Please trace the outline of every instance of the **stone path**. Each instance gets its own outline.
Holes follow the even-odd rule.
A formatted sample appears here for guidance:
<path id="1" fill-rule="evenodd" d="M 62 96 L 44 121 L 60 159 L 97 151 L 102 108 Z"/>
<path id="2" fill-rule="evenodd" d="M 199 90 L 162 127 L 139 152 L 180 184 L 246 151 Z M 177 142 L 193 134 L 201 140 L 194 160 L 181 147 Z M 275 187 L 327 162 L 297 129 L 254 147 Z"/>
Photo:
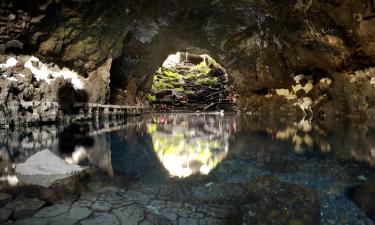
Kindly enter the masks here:
<path id="1" fill-rule="evenodd" d="M 152 185 L 136 184 L 125 187 L 128 189 L 111 186 L 106 187 L 102 184 L 87 184 L 88 188 L 93 187 L 97 190 L 82 193 L 77 201 L 69 202 L 62 202 L 46 205 L 43 201 L 36 199 L 13 199 L 10 195 L 0 194 L 0 201 L 5 205 L 0 213 L 0 218 L 4 221 L 11 219 L 16 221 L 4 224 L 30 225 L 34 224 L 43 225 L 69 224 L 74 225 L 105 225 L 109 224 L 120 225 L 188 225 L 261 224 L 275 224 L 269 221 L 276 219 L 280 220 L 283 225 L 290 221 L 303 222 L 307 225 L 315 224 L 314 218 L 319 211 L 319 207 L 316 194 L 310 190 L 302 187 L 288 186 L 271 178 L 265 178 L 252 184 L 241 185 L 235 184 L 200 183 L 189 186 L 184 184 L 158 184 Z M 276 216 L 269 215 L 271 209 Z M 274 186 L 278 190 L 283 190 L 274 193 Z M 284 210 L 292 207 L 295 209 L 285 211 Z M 262 190 L 257 198 L 256 193 Z"/>
<path id="2" fill-rule="evenodd" d="M 37 211 L 40 207 L 44 205 L 43 201 L 36 199 L 31 199 L 15 200 L 5 205 L 5 209 L 10 209 L 6 212 L 0 211 L 0 216 L 7 213 L 9 219 L 10 212 L 14 218 L 19 219 L 14 222 L 9 222 L 6 224 L 20 224 L 29 225 L 36 224 L 40 225 L 57 224 L 71 225 L 78 224 L 84 225 L 103 224 L 103 225 L 110 224 L 116 225 L 125 224 L 145 224 L 161 224 L 166 225 L 171 224 L 167 220 L 157 215 L 153 214 L 141 205 L 124 197 L 125 190 L 113 187 L 111 187 L 98 192 L 83 194 L 78 201 L 61 203 L 55 204 L 51 206 L 47 206 Z M 30 208 L 26 212 L 24 208 Z M 23 203 L 25 207 L 20 207 Z"/>

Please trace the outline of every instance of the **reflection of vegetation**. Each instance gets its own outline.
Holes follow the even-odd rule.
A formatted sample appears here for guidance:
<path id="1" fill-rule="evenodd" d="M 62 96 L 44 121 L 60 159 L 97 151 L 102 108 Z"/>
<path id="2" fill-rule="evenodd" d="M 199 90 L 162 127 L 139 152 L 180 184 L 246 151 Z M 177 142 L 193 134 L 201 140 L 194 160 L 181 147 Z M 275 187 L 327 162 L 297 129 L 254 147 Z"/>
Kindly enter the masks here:
<path id="1" fill-rule="evenodd" d="M 215 136 L 210 136 L 202 134 L 198 135 L 196 130 L 192 128 L 189 128 L 188 124 L 182 122 L 177 125 L 148 124 L 148 131 L 151 135 L 153 140 L 154 149 L 162 163 L 172 176 L 185 177 L 198 173 L 203 174 L 207 174 L 221 162 L 226 157 L 228 149 L 228 134 L 222 134 Z"/>

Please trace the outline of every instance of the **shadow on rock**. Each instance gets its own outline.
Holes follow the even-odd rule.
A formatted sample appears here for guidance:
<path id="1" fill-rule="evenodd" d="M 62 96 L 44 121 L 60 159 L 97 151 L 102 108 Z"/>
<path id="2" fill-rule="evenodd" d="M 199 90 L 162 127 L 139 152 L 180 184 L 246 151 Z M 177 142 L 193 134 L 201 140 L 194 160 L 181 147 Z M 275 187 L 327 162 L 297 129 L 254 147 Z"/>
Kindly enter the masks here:
<path id="1" fill-rule="evenodd" d="M 69 82 L 59 88 L 57 92 L 57 99 L 60 106 L 64 114 L 74 114 L 78 113 L 75 109 L 76 102 L 77 103 L 87 103 L 89 98 L 88 93 L 84 90 L 78 90 L 74 89 L 73 84 Z"/>
<path id="2" fill-rule="evenodd" d="M 349 198 L 353 201 L 360 207 L 364 210 L 368 217 L 370 217 L 374 222 L 375 220 L 375 181 L 374 180 L 370 181 L 369 181 L 364 184 L 360 186 L 352 187 L 354 188 L 349 189 L 348 194 Z"/>

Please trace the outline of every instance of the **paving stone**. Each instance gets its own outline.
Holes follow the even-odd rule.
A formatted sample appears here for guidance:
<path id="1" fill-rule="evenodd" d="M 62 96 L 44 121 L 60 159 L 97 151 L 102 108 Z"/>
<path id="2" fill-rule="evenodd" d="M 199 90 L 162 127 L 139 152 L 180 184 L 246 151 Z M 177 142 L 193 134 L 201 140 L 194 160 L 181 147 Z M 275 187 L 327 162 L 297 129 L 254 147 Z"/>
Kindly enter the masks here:
<path id="1" fill-rule="evenodd" d="M 94 203 L 95 202 L 83 200 L 80 200 L 75 202 L 72 204 L 72 207 L 91 207 Z"/>
<path id="2" fill-rule="evenodd" d="M 13 216 L 17 219 L 24 219 L 30 217 L 32 217 L 35 212 L 43 206 L 45 205 L 45 202 L 38 199 L 21 199 L 19 200 L 15 200 L 5 205 L 5 208 L 14 210 L 13 211 Z"/>
<path id="3" fill-rule="evenodd" d="M 145 220 L 144 220 L 138 224 L 141 225 L 154 225 L 156 224 L 149 222 L 151 221 Z"/>
<path id="4" fill-rule="evenodd" d="M 67 215 L 67 219 L 77 220 L 81 220 L 88 217 L 92 212 L 93 211 L 85 207 L 72 207 Z"/>
<path id="5" fill-rule="evenodd" d="M 5 221 L 7 221 L 8 220 L 10 216 L 13 211 L 12 209 L 0 208 L 0 222 Z"/>
<path id="6" fill-rule="evenodd" d="M 82 201 L 89 201 L 93 202 L 97 200 L 98 198 L 98 194 L 90 192 L 89 193 L 85 193 L 81 194 L 80 199 Z"/>
<path id="7" fill-rule="evenodd" d="M 49 220 L 49 225 L 73 225 L 77 223 L 77 221 L 75 220 L 63 218 L 53 218 Z"/>
<path id="8" fill-rule="evenodd" d="M 177 221 L 177 220 L 178 217 L 176 213 L 170 212 L 167 212 L 160 214 L 165 217 L 167 219 L 171 221 Z"/>
<path id="9" fill-rule="evenodd" d="M 208 209 L 207 214 L 213 217 L 220 218 L 231 218 L 235 217 L 239 215 L 239 213 L 235 207 L 234 206 L 224 205 L 214 205 L 210 207 L 208 207 Z"/>
<path id="10" fill-rule="evenodd" d="M 67 205 L 56 205 L 52 206 L 43 208 L 40 210 L 35 214 L 34 213 L 34 218 L 46 218 L 55 217 L 62 214 L 66 214 L 69 210 L 70 207 Z"/>
<path id="11" fill-rule="evenodd" d="M 202 218 L 206 215 L 205 214 L 200 212 L 191 212 L 188 217 L 191 218 L 197 219 Z"/>
<path id="12" fill-rule="evenodd" d="M 88 218 L 79 222 L 83 225 L 120 225 L 115 216 L 111 213 L 99 212 L 95 212 Z M 128 224 L 130 225 L 130 223 Z"/>
<path id="13" fill-rule="evenodd" d="M 117 200 L 113 201 L 110 201 L 110 204 L 112 209 L 116 209 L 122 207 L 134 204 L 134 202 L 131 202 L 127 200 Z"/>
<path id="14" fill-rule="evenodd" d="M 116 193 L 117 192 L 104 192 L 106 193 L 102 193 L 98 198 L 98 200 L 114 201 L 115 200 L 123 200 L 124 198 Z"/>
<path id="15" fill-rule="evenodd" d="M 147 221 L 154 225 L 171 225 L 172 223 L 167 219 L 166 218 L 159 215 L 157 215 L 152 213 L 148 213 L 145 218 Z M 173 224 L 177 224 L 177 220 L 173 221 L 175 223 Z M 143 220 L 142 222 L 144 222 Z"/>
<path id="16" fill-rule="evenodd" d="M 114 210 L 113 211 L 113 212 L 117 217 L 121 223 L 121 224 L 132 225 L 136 225 L 141 221 L 144 219 L 144 214 L 145 214 L 144 210 L 141 206 L 137 205 L 132 205 L 130 206 L 124 207 Z"/>
<path id="17" fill-rule="evenodd" d="M 102 182 L 96 181 L 91 181 L 93 182 L 89 182 L 87 185 L 87 186 L 90 190 L 95 192 L 99 191 L 103 188 L 104 184 Z"/>
<path id="18" fill-rule="evenodd" d="M 111 193 L 117 193 L 115 192 L 124 193 L 125 191 L 125 190 L 120 188 L 111 186 L 106 186 L 108 187 L 104 187 L 98 190 L 97 192 L 100 193 L 106 192 Z"/>
<path id="19" fill-rule="evenodd" d="M 212 218 L 203 218 L 205 219 L 200 219 L 198 223 L 200 225 L 206 225 L 221 224 L 227 224 L 227 221 L 220 220 Z"/>
<path id="20" fill-rule="evenodd" d="M 167 204 L 167 202 L 162 200 L 153 200 L 147 205 L 155 207 L 159 209 L 162 209 L 166 208 Z"/>
<path id="21" fill-rule="evenodd" d="M 175 209 L 180 208 L 184 205 L 182 203 L 178 202 L 168 201 L 167 203 L 167 207 L 170 208 L 174 208 Z"/>
<path id="22" fill-rule="evenodd" d="M 178 221 L 179 223 L 177 224 L 182 225 L 187 225 L 198 224 L 198 220 L 197 219 L 187 218 L 181 217 L 181 219 L 180 217 Z"/>
<path id="23" fill-rule="evenodd" d="M 111 205 L 110 203 L 106 201 L 101 201 L 99 200 L 95 202 L 94 203 L 91 207 L 93 210 L 100 211 L 109 211 L 111 209 Z"/>
<path id="24" fill-rule="evenodd" d="M 12 200 L 13 197 L 11 195 L 4 193 L 0 193 L 0 207 L 1 207 L 8 203 Z"/>
<path id="25" fill-rule="evenodd" d="M 48 219 L 44 218 L 28 218 L 30 219 L 26 219 L 14 222 L 15 223 L 10 223 L 8 224 L 17 225 L 46 225 L 50 223 Z"/>
<path id="26" fill-rule="evenodd" d="M 120 195 L 129 200 L 136 201 L 136 202 L 145 204 L 148 203 L 149 200 L 153 198 L 152 196 L 148 196 L 142 193 L 134 191 L 128 191 Z"/>
<path id="27" fill-rule="evenodd" d="M 183 207 L 179 209 L 178 210 L 178 215 L 179 215 L 183 217 L 189 217 L 189 216 L 192 212 L 191 208 L 189 207 L 183 206 L 185 207 Z"/>

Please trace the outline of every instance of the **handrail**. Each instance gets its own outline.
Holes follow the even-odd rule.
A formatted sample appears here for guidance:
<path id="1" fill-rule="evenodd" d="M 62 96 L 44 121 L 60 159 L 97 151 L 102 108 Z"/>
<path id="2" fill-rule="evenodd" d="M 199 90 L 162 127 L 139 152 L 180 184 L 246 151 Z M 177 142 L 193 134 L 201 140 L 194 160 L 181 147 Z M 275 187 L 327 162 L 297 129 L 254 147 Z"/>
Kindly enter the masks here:
<path id="1" fill-rule="evenodd" d="M 7 105 L 0 101 L 0 105 L 4 110 L 5 116 L 0 117 L 0 126 L 7 125 L 11 121 L 16 121 L 22 123 L 27 121 L 31 121 L 31 123 L 42 121 L 53 121 L 59 119 L 58 111 L 61 105 L 57 102 L 49 101 L 21 101 L 19 102 L 13 102 Z M 106 117 L 119 116 L 124 115 L 122 116 L 137 114 L 141 114 L 152 108 L 150 106 L 132 105 L 107 105 L 103 104 L 91 103 L 76 103 L 73 107 L 81 108 L 85 111 L 90 110 L 89 112 L 82 112 L 83 114 L 79 113 L 68 117 L 72 117 L 74 119 L 82 119 L 82 115 L 87 116 L 86 120 L 87 119 L 98 116 L 98 112 L 93 111 L 104 111 L 103 114 Z M 26 108 L 24 109 L 32 108 L 33 112 L 33 115 L 29 117 L 27 116 L 23 116 L 18 114 L 19 108 Z M 38 111 L 38 107 L 48 107 L 53 111 L 45 112 L 43 116 L 37 112 L 38 116 L 34 118 L 34 112 Z"/>
<path id="2" fill-rule="evenodd" d="M 76 107 L 83 107 L 87 106 L 89 107 L 104 108 L 108 108 L 127 109 L 145 109 L 149 108 L 149 106 L 145 106 L 127 105 L 115 105 L 107 104 L 89 103 L 77 103 L 73 106 Z M 59 107 L 61 105 L 57 102 L 49 101 L 21 101 L 16 103 L 19 103 L 17 104 L 8 104 L 8 106 L 18 106 L 20 105 L 24 107 L 37 106 L 42 105 Z M 2 102 L 0 102 L 0 105 L 6 105 Z"/>

